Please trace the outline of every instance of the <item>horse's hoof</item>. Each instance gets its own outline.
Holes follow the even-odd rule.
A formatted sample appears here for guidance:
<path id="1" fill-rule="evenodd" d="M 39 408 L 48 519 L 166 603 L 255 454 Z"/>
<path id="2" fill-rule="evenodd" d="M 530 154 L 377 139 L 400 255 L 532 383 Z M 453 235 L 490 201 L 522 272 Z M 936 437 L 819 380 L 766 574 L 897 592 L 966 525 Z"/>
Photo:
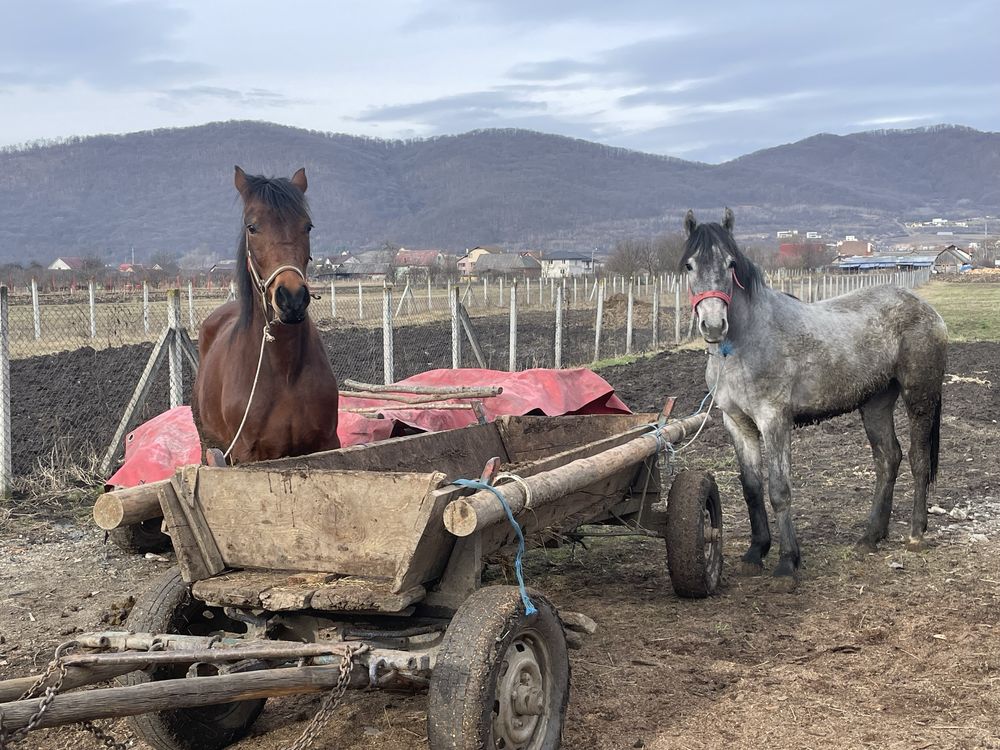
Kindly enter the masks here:
<path id="1" fill-rule="evenodd" d="M 762 563 L 745 561 L 741 561 L 740 570 L 741 575 L 749 577 L 759 576 L 763 574 L 764 568 Z"/>
<path id="2" fill-rule="evenodd" d="M 797 588 L 799 583 L 798 574 L 779 574 L 776 572 L 772 577 L 772 585 L 774 589 L 780 593 L 793 593 Z"/>
<path id="3" fill-rule="evenodd" d="M 929 546 L 925 539 L 921 537 L 910 537 L 905 544 L 906 550 L 913 552 L 921 552 L 927 550 Z"/>
<path id="4" fill-rule="evenodd" d="M 855 545 L 855 551 L 859 556 L 863 556 L 877 552 L 877 543 L 867 538 L 861 538 Z"/>

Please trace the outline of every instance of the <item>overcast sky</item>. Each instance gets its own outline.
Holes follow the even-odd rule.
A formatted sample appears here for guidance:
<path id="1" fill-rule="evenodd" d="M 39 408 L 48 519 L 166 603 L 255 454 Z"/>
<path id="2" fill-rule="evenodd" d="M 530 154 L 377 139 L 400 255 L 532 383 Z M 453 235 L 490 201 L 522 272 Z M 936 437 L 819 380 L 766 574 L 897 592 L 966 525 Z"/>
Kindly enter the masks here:
<path id="1" fill-rule="evenodd" d="M 0 146 L 60 136 L 121 132 L 233 119 L 264 120 L 318 130 L 403 138 L 458 133 L 486 127 L 522 127 L 712 163 L 821 132 L 839 133 L 951 123 L 1000 130 L 1000 3 L 989 0 L 924 1 L 778 0 L 697 2 L 582 0 L 284 0 L 146 0 L 3 0 L 0 27 Z"/>

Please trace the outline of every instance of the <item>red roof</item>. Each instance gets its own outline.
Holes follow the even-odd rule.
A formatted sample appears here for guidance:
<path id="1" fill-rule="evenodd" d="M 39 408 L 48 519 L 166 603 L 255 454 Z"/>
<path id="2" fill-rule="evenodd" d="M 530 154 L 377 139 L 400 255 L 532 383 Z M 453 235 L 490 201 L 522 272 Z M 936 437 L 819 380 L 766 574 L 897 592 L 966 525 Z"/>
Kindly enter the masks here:
<path id="1" fill-rule="evenodd" d="M 402 266 L 406 266 L 427 267 L 435 265 L 439 260 L 441 256 L 440 252 L 436 250 L 410 250 L 402 249 L 397 252 L 396 261 L 397 265 Z"/>

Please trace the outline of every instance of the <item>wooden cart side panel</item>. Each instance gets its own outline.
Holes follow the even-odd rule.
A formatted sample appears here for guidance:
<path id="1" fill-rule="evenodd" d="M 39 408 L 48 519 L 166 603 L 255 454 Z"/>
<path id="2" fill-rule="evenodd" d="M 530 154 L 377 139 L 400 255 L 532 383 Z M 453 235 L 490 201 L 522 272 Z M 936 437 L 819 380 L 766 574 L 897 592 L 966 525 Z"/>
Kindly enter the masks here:
<path id="1" fill-rule="evenodd" d="M 495 423 L 490 423 L 434 433 L 425 433 L 297 457 L 279 459 L 243 465 L 248 469 L 267 471 L 353 470 L 362 471 L 400 471 L 419 472 L 433 469 L 445 473 L 449 480 L 467 477 L 470 471 L 478 472 L 489 458 L 497 456 L 506 463 L 509 459 Z"/>
<path id="2" fill-rule="evenodd" d="M 184 499 L 186 488 L 184 482 L 178 477 L 158 485 L 156 490 L 166 526 L 171 536 L 171 541 L 182 577 L 188 583 L 208 578 L 223 571 L 225 566 L 213 537 L 200 513 L 195 513 L 190 505 Z"/>
<path id="3" fill-rule="evenodd" d="M 410 558 L 400 562 L 393 588 L 394 592 L 404 591 L 412 587 L 439 578 L 448 560 L 456 539 L 445 527 L 443 521 L 444 509 L 452 500 L 469 491 L 451 484 L 431 490 L 428 494 L 426 505 L 428 514 L 425 520 L 414 523 L 414 532 L 420 535 Z"/>
<path id="4" fill-rule="evenodd" d="M 444 480 L 440 473 L 407 473 L 343 471 L 271 472 L 231 468 L 199 467 L 194 499 L 210 528 L 226 567 L 316 571 L 394 580 L 400 562 L 411 557 L 422 533 L 414 530 L 419 518 L 430 519 L 426 506 L 430 492 Z"/>
<path id="5" fill-rule="evenodd" d="M 608 415 L 572 415 L 555 418 L 531 416 L 517 417 L 502 417 L 497 423 L 511 463 L 518 464 L 543 461 L 548 464 L 570 452 L 575 453 L 574 458 L 586 457 L 629 440 L 644 431 L 644 427 L 656 421 L 658 415 L 648 414 L 612 414 Z M 547 469 L 539 468 L 531 473 Z"/>

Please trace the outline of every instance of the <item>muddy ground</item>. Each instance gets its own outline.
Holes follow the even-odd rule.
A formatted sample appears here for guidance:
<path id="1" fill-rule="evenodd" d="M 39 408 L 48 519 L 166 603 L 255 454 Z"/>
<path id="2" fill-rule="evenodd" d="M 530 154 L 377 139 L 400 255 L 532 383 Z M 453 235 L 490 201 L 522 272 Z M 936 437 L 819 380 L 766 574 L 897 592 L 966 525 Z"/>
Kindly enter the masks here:
<path id="1" fill-rule="evenodd" d="M 590 614 L 601 628 L 570 656 L 574 675 L 562 747 L 601 750 L 624 748 L 997 748 L 1000 740 L 996 718 L 1000 709 L 1000 489 L 996 458 L 1000 426 L 996 385 L 1000 377 L 1000 344 L 959 344 L 951 346 L 942 431 L 941 467 L 926 553 L 904 551 L 911 485 L 905 466 L 897 490 L 890 537 L 876 554 L 857 557 L 852 549 L 867 513 L 874 474 L 859 417 L 850 415 L 798 431 L 794 443 L 794 513 L 804 557 L 803 580 L 795 594 L 777 592 L 768 577 L 742 578 L 734 565 L 747 543 L 748 526 L 730 449 L 720 425 L 708 429 L 677 465 L 712 469 L 723 493 L 726 565 L 720 593 L 704 601 L 680 600 L 671 591 L 661 542 L 644 539 L 595 540 L 589 548 L 531 552 L 526 568 L 527 580 L 562 608 Z M 130 599 L 170 563 L 125 556 L 106 545 L 86 521 L 57 523 L 7 524 L 0 532 L 0 676 L 22 675 L 44 665 L 53 647 L 76 629 L 96 629 L 118 622 Z M 411 750 L 426 747 L 425 695 L 352 694 L 318 747 Z M 602 372 L 634 410 L 656 409 L 666 394 L 679 395 L 678 413 L 692 412 L 704 391 L 702 352 L 679 352 Z M 319 698 L 272 700 L 243 750 L 268 750 L 285 746 L 300 733 Z M 63 736 L 37 734 L 25 746 L 55 749 Z M 906 420 L 898 414 L 902 444 L 906 448 Z"/>

